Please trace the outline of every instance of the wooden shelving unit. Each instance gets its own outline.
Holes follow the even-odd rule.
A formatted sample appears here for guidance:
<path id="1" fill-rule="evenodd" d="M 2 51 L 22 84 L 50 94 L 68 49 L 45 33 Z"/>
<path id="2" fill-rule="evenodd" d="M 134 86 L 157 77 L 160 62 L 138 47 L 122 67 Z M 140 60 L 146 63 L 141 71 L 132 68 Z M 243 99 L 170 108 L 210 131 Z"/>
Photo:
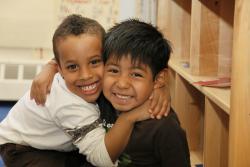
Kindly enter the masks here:
<path id="1" fill-rule="evenodd" d="M 207 167 L 250 167 L 250 159 L 246 156 L 250 154 L 250 74 L 250 51 L 249 47 L 250 41 L 250 0 L 158 0 L 158 10 L 157 25 L 171 43 L 173 47 L 173 54 L 169 63 L 169 82 L 172 99 L 172 106 L 177 113 L 181 121 L 182 127 L 186 130 L 191 154 L 192 167 L 198 164 L 202 164 Z M 219 77 L 231 77 L 232 83 L 230 88 L 216 88 L 200 86 L 194 82 L 217 78 Z"/>

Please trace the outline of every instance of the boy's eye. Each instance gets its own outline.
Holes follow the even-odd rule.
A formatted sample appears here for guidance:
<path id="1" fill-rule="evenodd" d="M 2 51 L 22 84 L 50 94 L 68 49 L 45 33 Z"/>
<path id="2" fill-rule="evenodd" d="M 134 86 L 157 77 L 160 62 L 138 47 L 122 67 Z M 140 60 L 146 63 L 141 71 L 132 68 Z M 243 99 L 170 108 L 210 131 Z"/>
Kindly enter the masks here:
<path id="1" fill-rule="evenodd" d="M 132 73 L 131 76 L 134 77 L 143 77 L 143 75 L 139 73 Z"/>
<path id="2" fill-rule="evenodd" d="M 111 69 L 106 70 L 110 73 L 116 73 L 120 72 L 116 69 L 111 68 Z"/>
<path id="3" fill-rule="evenodd" d="M 73 71 L 77 70 L 78 66 L 75 64 L 70 64 L 72 65 L 68 65 L 66 68 L 71 71 Z"/>
<path id="4" fill-rule="evenodd" d="M 94 59 L 90 61 L 90 64 L 94 65 L 98 64 L 102 62 L 102 59 Z"/>

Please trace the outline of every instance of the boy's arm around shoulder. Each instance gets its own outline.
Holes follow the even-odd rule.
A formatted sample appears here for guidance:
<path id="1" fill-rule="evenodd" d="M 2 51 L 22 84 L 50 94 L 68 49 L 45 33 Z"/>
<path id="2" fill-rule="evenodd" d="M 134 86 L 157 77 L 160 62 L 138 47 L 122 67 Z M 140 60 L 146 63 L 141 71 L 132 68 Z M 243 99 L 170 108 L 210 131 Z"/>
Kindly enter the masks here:
<path id="1" fill-rule="evenodd" d="M 105 136 L 105 130 L 101 127 L 97 127 L 93 129 L 87 133 L 82 134 L 81 138 L 75 144 L 79 149 L 81 154 L 87 155 L 87 159 L 95 166 L 105 166 L 109 167 L 115 165 L 111 162 L 113 161 L 114 163 L 127 144 L 135 122 L 138 121 L 148 119 L 150 116 L 147 110 L 139 111 L 135 111 L 137 110 L 124 113 L 120 114 L 120 115 L 113 127 L 112 127 Z M 88 126 L 94 122 L 99 118 L 99 114 L 98 109 L 92 109 L 87 107 L 91 107 L 92 104 L 78 105 L 82 103 L 76 98 L 72 104 L 73 98 L 66 92 L 64 96 L 60 96 L 55 100 L 60 104 L 64 104 L 61 108 L 54 113 L 55 119 L 64 130 L 65 128 L 70 129 L 74 131 L 76 127 L 83 127 Z M 62 87 L 58 86 L 58 90 Z M 65 104 L 66 103 L 69 105 L 65 106 Z M 65 102 L 59 102 L 60 100 Z M 73 104 L 79 104 L 77 105 L 71 105 Z M 57 93 L 64 91 L 62 90 Z M 68 98 L 64 97 L 67 95 Z M 50 96 L 54 95 L 52 93 Z M 94 113 L 98 113 L 97 115 Z"/>
<path id="2" fill-rule="evenodd" d="M 185 132 L 181 127 L 177 116 L 173 110 L 171 110 L 169 114 L 165 119 L 164 117 L 164 123 L 160 126 L 155 138 L 156 141 L 154 141 L 156 151 L 160 157 L 162 163 L 162 167 L 168 166 L 189 167 L 190 167 L 190 158 L 188 144 Z"/>
<path id="3" fill-rule="evenodd" d="M 92 127 L 93 124 L 99 117 L 98 109 L 93 108 L 93 104 L 84 106 L 85 105 L 73 105 L 70 101 L 70 97 L 66 98 L 67 97 L 60 96 L 56 101 L 58 102 L 64 100 L 63 104 L 58 110 L 54 112 L 53 118 L 56 122 L 58 126 L 62 128 L 65 132 L 65 129 L 72 134 L 78 134 L 80 128 L 85 129 L 89 129 L 89 131 L 86 131 L 79 136 L 75 138 L 72 135 L 71 138 L 75 140 L 74 145 L 75 145 L 79 148 L 79 152 L 86 155 L 88 161 L 92 163 L 93 165 L 101 167 L 107 167 L 116 166 L 116 160 L 127 144 L 135 122 L 149 118 L 148 111 L 139 112 L 137 111 L 133 112 L 129 112 L 121 114 L 112 128 L 105 135 L 105 129 L 99 125 L 92 128 L 87 127 Z M 50 93 L 50 99 L 52 95 L 53 97 L 54 92 Z M 74 100 L 74 104 L 76 104 L 78 100 Z"/>
<path id="4" fill-rule="evenodd" d="M 45 65 L 40 73 L 36 75 L 32 82 L 30 94 L 30 98 L 35 100 L 35 102 L 39 105 L 44 105 L 46 101 L 47 94 L 50 92 L 52 83 L 54 76 L 57 72 L 58 72 L 57 67 L 58 69 L 56 61 L 53 59 L 52 59 Z"/>
<path id="5" fill-rule="evenodd" d="M 150 118 L 150 115 L 147 110 L 142 111 L 136 110 L 132 110 L 134 111 L 125 112 L 121 113 L 113 126 L 107 133 L 105 136 L 105 144 L 112 160 L 115 161 L 119 156 L 125 148 L 130 138 L 134 125 L 135 122 L 142 121 Z"/>
<path id="6" fill-rule="evenodd" d="M 70 137 L 73 144 L 79 149 L 79 153 L 85 155 L 88 161 L 92 164 L 96 166 L 103 167 L 111 167 L 116 165 L 111 159 L 106 148 L 104 140 L 105 134 L 105 130 L 98 121 L 99 116 L 96 111 L 88 108 L 77 108 L 77 106 L 73 109 L 69 106 L 61 110 L 56 114 L 56 121 L 58 126 Z M 85 113 L 84 116 L 80 113 Z"/>
<path id="7" fill-rule="evenodd" d="M 80 153 L 87 155 L 87 160 L 96 166 L 103 167 L 108 167 L 117 166 L 116 160 L 119 156 L 127 144 L 135 122 L 143 120 L 148 119 L 150 116 L 147 111 L 141 112 L 135 111 L 133 112 L 121 113 L 116 122 L 110 130 L 105 134 L 104 128 L 98 127 L 87 133 L 85 137 L 75 143 L 80 150 Z"/>
<path id="8" fill-rule="evenodd" d="M 45 105 L 48 107 L 50 116 L 53 121 L 54 121 L 56 126 L 60 128 L 67 136 L 63 135 L 66 143 L 70 144 L 70 142 L 78 148 L 80 153 L 86 156 L 88 161 L 92 163 L 93 165 L 103 167 L 110 167 L 115 165 L 110 158 L 105 146 L 104 140 L 105 134 L 105 129 L 98 123 L 96 123 L 100 116 L 98 106 L 94 104 L 88 103 L 82 100 L 82 99 L 67 91 L 65 91 L 64 87 L 56 83 L 52 87 L 51 93 L 49 95 Z"/>

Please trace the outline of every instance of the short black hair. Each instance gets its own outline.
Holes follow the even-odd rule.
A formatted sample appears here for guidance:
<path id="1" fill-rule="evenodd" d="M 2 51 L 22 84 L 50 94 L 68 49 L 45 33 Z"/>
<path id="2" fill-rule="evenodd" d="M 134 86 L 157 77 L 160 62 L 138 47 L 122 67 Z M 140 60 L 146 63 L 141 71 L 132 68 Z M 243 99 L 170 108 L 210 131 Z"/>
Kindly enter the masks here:
<path id="1" fill-rule="evenodd" d="M 105 30 L 104 29 L 98 22 L 94 20 L 89 18 L 83 17 L 81 15 L 73 14 L 68 16 L 67 16 L 57 28 L 54 33 L 52 42 L 53 44 L 53 50 L 56 61 L 59 63 L 59 57 L 57 49 L 57 45 L 59 40 L 71 35 L 77 36 L 85 33 L 97 35 L 99 36 L 103 44 L 105 34 Z"/>
<path id="2" fill-rule="evenodd" d="M 118 62 L 122 57 L 130 55 L 131 57 L 132 63 L 141 63 L 149 66 L 152 72 L 153 78 L 162 70 L 167 67 L 168 60 L 172 51 L 169 41 L 165 39 L 162 33 L 155 27 L 151 24 L 143 22 L 137 19 L 129 19 L 115 25 L 114 27 L 110 28 L 105 37 L 103 56 L 103 61 L 106 62 L 110 58 L 115 58 Z"/>

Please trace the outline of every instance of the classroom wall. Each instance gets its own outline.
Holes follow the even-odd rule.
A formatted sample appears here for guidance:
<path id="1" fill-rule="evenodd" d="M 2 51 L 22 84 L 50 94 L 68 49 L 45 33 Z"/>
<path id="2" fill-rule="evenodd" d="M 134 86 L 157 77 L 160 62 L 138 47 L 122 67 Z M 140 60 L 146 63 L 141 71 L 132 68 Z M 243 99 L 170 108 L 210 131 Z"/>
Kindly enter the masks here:
<path id="1" fill-rule="evenodd" d="M 98 20 L 104 27 L 106 29 L 110 28 L 115 23 L 128 18 L 135 17 L 141 18 L 148 22 L 155 22 L 156 13 L 156 0 L 117 0 L 113 1 L 109 0 L 7 0 L 9 1 L 0 0 L 0 100 L 14 100 L 19 98 L 28 88 L 31 82 L 31 79 L 41 70 L 41 66 L 53 57 L 52 46 L 51 40 L 55 29 L 60 22 L 69 14 L 76 13 Z M 13 94 L 9 94 L 9 90 L 13 90 Z"/>
<path id="2" fill-rule="evenodd" d="M 54 25 L 55 17 L 56 1 L 50 0 L 11 0 L 5 1 L 1 0 L 0 3 L 0 37 L 1 35 L 0 42 L 0 46 L 3 47 L 40 48 L 51 48 L 51 35 L 55 27 Z"/>

